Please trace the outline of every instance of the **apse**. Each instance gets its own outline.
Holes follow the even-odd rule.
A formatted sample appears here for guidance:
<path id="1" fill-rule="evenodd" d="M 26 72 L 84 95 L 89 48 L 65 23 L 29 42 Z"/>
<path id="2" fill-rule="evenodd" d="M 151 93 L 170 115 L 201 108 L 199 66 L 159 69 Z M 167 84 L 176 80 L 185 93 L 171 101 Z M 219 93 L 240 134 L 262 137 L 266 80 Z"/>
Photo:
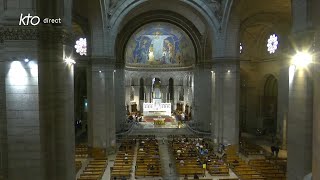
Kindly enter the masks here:
<path id="1" fill-rule="evenodd" d="M 165 22 L 153 22 L 140 27 L 132 34 L 126 46 L 125 53 L 125 58 L 127 66 L 141 66 L 145 67 L 149 66 L 156 67 L 181 66 L 190 65 L 195 58 L 195 52 L 194 47 L 191 40 L 187 34 L 180 28 L 176 25 Z"/>

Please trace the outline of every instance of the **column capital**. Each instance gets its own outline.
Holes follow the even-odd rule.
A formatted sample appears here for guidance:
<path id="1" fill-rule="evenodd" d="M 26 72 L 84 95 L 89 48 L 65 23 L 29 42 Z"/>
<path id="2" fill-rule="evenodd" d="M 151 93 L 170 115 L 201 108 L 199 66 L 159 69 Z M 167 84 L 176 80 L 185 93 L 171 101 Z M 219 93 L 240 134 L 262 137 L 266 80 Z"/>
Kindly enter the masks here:
<path id="1" fill-rule="evenodd" d="M 89 58 L 90 64 L 99 64 L 112 65 L 114 66 L 116 62 L 116 59 L 114 57 L 98 56 L 93 56 Z"/>
<path id="2" fill-rule="evenodd" d="M 47 44 L 53 43 L 69 45 L 69 46 L 73 46 L 73 45 L 75 41 L 75 37 L 73 33 L 66 27 L 61 26 L 57 27 L 49 26 L 39 26 L 37 29 L 38 40 L 43 41 Z"/>
<path id="3" fill-rule="evenodd" d="M 218 64 L 214 64 L 213 68 L 212 69 L 213 72 L 216 73 L 234 73 L 239 71 L 240 67 L 240 66 L 239 62 L 233 61 L 234 62 L 230 62 L 222 63 L 222 62 Z"/>
<path id="4" fill-rule="evenodd" d="M 289 36 L 290 41 L 291 39 L 291 44 L 299 48 L 298 50 L 304 50 L 300 48 L 303 48 L 308 49 L 311 51 L 315 46 L 315 42 L 316 44 L 315 38 L 317 34 L 316 30 L 314 29 L 308 29 L 308 30 L 291 33 Z M 293 47 L 292 50 L 294 50 Z"/>
<path id="5" fill-rule="evenodd" d="M 240 58 L 238 57 L 214 57 L 213 62 L 213 64 L 235 64 L 240 63 Z"/>
<path id="6" fill-rule="evenodd" d="M 195 65 L 197 68 L 210 69 L 211 69 L 213 64 L 212 62 L 199 62 Z"/>

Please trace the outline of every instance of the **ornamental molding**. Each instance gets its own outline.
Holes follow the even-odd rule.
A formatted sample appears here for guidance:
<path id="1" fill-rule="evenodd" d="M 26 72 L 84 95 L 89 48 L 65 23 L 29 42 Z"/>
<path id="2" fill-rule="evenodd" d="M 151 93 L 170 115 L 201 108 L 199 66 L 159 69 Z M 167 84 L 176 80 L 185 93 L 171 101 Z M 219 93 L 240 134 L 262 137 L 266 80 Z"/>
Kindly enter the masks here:
<path id="1" fill-rule="evenodd" d="M 0 43 L 3 43 L 4 41 L 25 40 L 43 40 L 47 42 L 60 43 L 66 44 L 69 45 L 73 45 L 75 40 L 75 39 L 74 35 L 70 32 L 65 31 L 63 28 L 59 28 L 47 27 L 43 28 L 35 27 L 4 27 L 0 28 Z"/>
<path id="2" fill-rule="evenodd" d="M 0 42 L 2 43 L 6 40 L 37 40 L 38 38 L 38 32 L 37 28 L 34 27 L 30 28 L 12 27 L 2 27 L 4 28 L 0 28 Z"/>

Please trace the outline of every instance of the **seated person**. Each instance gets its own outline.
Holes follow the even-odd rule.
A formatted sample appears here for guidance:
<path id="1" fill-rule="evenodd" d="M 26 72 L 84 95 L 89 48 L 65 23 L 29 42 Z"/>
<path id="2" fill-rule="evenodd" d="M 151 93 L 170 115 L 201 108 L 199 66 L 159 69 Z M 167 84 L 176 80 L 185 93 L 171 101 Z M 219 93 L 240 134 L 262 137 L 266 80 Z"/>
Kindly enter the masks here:
<path id="1" fill-rule="evenodd" d="M 194 174 L 194 179 L 199 179 L 199 178 L 197 174 Z"/>
<path id="2" fill-rule="evenodd" d="M 184 166 L 184 160 L 181 159 L 180 161 L 180 165 L 183 166 Z"/>

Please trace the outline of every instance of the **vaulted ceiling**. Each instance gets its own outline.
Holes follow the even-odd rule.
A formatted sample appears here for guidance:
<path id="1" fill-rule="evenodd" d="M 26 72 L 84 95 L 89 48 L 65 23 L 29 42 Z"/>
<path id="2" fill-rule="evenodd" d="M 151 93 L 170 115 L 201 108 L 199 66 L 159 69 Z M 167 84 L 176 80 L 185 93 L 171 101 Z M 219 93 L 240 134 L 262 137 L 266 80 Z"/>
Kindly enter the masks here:
<path id="1" fill-rule="evenodd" d="M 266 48 L 267 40 L 270 35 L 274 33 L 278 35 L 279 41 L 279 49 L 284 49 L 287 47 L 288 39 L 288 35 L 291 29 L 291 0 L 267 0 L 269 1 L 261 0 L 239 0 L 236 5 L 236 10 L 239 16 L 241 21 L 240 30 L 240 40 L 243 45 L 243 52 L 240 57 L 247 60 L 256 61 L 274 58 L 280 51 L 278 51 L 274 54 L 270 55 L 267 51 L 267 46 Z"/>

